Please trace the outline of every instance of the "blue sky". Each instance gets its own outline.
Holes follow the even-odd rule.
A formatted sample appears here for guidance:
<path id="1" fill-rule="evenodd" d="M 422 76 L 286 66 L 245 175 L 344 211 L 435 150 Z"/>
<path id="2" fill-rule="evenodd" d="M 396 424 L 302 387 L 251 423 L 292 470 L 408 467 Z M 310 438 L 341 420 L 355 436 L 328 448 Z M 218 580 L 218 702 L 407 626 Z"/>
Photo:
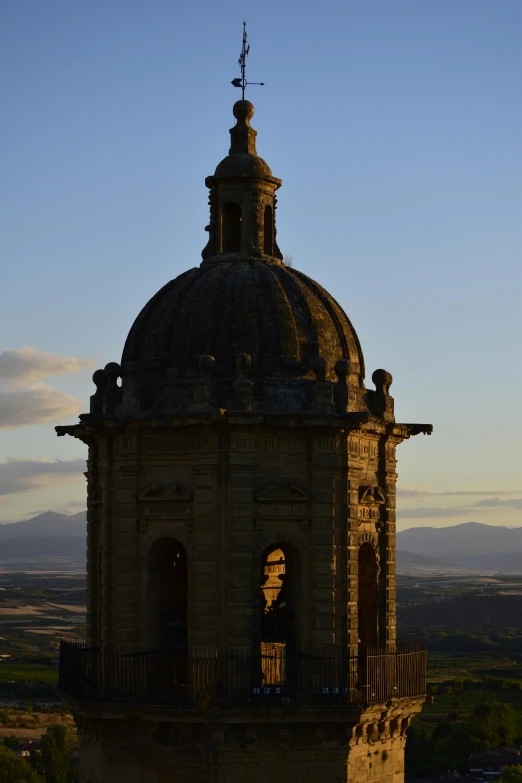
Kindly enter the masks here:
<path id="1" fill-rule="evenodd" d="M 76 511 L 84 505 L 83 444 L 54 436 L 54 424 L 72 422 L 87 407 L 93 369 L 120 358 L 125 337 L 140 308 L 166 281 L 199 262 L 208 218 L 204 179 L 227 152 L 232 106 L 239 94 L 229 83 L 237 74 L 243 17 L 247 20 L 251 46 L 249 77 L 267 86 L 252 89 L 259 151 L 284 184 L 279 192 L 278 241 L 297 267 L 334 293 L 357 329 L 365 354 L 369 386 L 373 368 L 384 367 L 393 374 L 397 419 L 434 423 L 434 436 L 411 439 L 399 449 L 400 526 L 452 524 L 471 520 L 510 525 L 520 524 L 522 501 L 520 254 L 522 245 L 521 53 L 522 5 L 518 0 L 367 0 L 336 2 L 194 2 L 119 0 L 27 0 L 0 6 L 0 86 L 2 99 L 0 209 L 1 294 L 0 299 L 0 521 L 11 521 L 45 509 Z"/>

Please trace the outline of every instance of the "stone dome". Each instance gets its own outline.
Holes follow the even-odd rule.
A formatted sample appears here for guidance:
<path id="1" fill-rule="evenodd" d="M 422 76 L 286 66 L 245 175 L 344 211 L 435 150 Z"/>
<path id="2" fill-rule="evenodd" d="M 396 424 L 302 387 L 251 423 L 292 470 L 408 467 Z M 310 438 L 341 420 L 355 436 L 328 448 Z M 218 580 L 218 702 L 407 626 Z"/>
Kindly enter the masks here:
<path id="1" fill-rule="evenodd" d="M 307 409 L 310 383 L 315 379 L 318 357 L 326 361 L 326 380 L 335 381 L 335 363 L 347 359 L 346 371 L 352 386 L 363 389 L 364 367 L 363 356 L 355 330 L 339 304 L 318 284 L 302 273 L 281 264 L 232 257 L 228 260 L 222 256 L 218 262 L 206 263 L 187 271 L 168 283 L 151 299 L 138 316 L 128 335 L 122 358 L 123 385 L 130 374 L 141 391 L 142 408 L 166 407 L 166 394 L 171 400 L 171 407 L 186 407 L 190 402 L 192 392 L 190 388 L 201 376 L 201 357 L 213 356 L 213 378 L 215 403 L 220 407 L 228 407 L 238 375 L 237 355 L 246 354 L 252 359 L 246 376 L 253 385 L 254 409 Z"/>
<path id="2" fill-rule="evenodd" d="M 221 179 L 240 177 L 249 178 L 272 178 L 272 173 L 270 168 L 266 162 L 259 156 L 243 152 L 233 152 L 223 159 L 216 168 L 214 176 Z"/>

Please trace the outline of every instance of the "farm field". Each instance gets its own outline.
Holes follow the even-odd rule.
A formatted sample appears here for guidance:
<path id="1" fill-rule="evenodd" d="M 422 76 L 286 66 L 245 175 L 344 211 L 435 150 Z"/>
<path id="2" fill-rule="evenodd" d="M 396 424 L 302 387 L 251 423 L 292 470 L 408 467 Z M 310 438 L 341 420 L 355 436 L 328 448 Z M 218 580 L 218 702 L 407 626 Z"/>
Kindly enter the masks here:
<path id="1" fill-rule="evenodd" d="M 31 741 L 38 737 L 50 726 L 59 723 L 72 723 L 72 717 L 59 703 L 57 695 L 59 642 L 61 638 L 83 635 L 85 619 L 85 573 L 18 573 L 0 572 L 0 737 L 14 735 Z"/>

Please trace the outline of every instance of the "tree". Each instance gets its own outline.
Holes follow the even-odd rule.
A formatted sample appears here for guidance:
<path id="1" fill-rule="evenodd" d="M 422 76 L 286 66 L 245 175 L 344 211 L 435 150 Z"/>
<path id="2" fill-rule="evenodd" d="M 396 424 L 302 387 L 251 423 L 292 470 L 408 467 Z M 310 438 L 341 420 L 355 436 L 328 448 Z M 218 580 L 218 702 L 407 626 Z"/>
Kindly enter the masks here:
<path id="1" fill-rule="evenodd" d="M 449 720 L 441 717 L 438 722 L 433 732 L 432 736 L 434 740 L 440 739 L 441 740 L 453 736 L 453 727 Z"/>
<path id="2" fill-rule="evenodd" d="M 0 783 L 44 783 L 43 779 L 34 771 L 24 758 L 19 758 L 14 751 L 9 749 L 0 744 Z"/>
<path id="3" fill-rule="evenodd" d="M 76 742 L 76 732 L 69 726 L 61 724 L 48 728 L 41 740 L 41 754 L 33 759 L 39 773 L 44 776 L 46 783 L 69 783 L 75 779 L 74 766 L 70 755 Z"/>
<path id="4" fill-rule="evenodd" d="M 20 744 L 20 740 L 18 738 L 14 733 L 10 735 L 6 736 L 1 740 L 1 744 L 7 748 L 13 750 Z"/>
<path id="5" fill-rule="evenodd" d="M 506 745 L 512 744 L 518 733 L 518 724 L 516 711 L 511 705 L 494 701 L 481 704 L 475 707 L 469 721 L 469 730 L 471 735 L 479 740 L 484 748 Z"/>
<path id="6" fill-rule="evenodd" d="M 501 777 L 501 783 L 522 783 L 522 765 L 515 765 L 513 766 L 506 767 Z"/>

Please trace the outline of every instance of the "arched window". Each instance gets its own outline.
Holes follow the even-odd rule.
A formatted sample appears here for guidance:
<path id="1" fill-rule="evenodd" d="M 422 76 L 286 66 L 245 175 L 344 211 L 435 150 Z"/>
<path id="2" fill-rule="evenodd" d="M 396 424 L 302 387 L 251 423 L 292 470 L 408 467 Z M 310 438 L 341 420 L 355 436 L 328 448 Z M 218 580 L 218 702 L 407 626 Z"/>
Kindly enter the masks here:
<path id="1" fill-rule="evenodd" d="M 272 210 L 271 206 L 267 205 L 264 211 L 264 253 L 271 256 L 273 255 L 273 223 Z"/>
<path id="2" fill-rule="evenodd" d="M 156 541 L 150 550 L 148 560 L 148 649 L 184 655 L 187 650 L 187 558 L 185 548 L 175 539 L 166 538 Z"/>
<path id="3" fill-rule="evenodd" d="M 221 209 L 221 252 L 227 253 L 230 252 L 239 252 L 241 249 L 241 208 L 236 202 L 226 202 Z"/>
<path id="4" fill-rule="evenodd" d="M 378 574 L 376 554 L 373 547 L 370 543 L 366 542 L 360 546 L 358 557 L 358 622 L 359 644 L 362 649 L 378 646 Z"/>
<path id="5" fill-rule="evenodd" d="M 260 638 L 261 668 L 265 684 L 282 684 L 293 677 L 293 662 L 298 645 L 299 619 L 298 601 L 299 595 L 299 565 L 297 553 L 292 548 L 285 546 L 272 546 L 264 552 L 261 561 L 260 588 Z"/>

